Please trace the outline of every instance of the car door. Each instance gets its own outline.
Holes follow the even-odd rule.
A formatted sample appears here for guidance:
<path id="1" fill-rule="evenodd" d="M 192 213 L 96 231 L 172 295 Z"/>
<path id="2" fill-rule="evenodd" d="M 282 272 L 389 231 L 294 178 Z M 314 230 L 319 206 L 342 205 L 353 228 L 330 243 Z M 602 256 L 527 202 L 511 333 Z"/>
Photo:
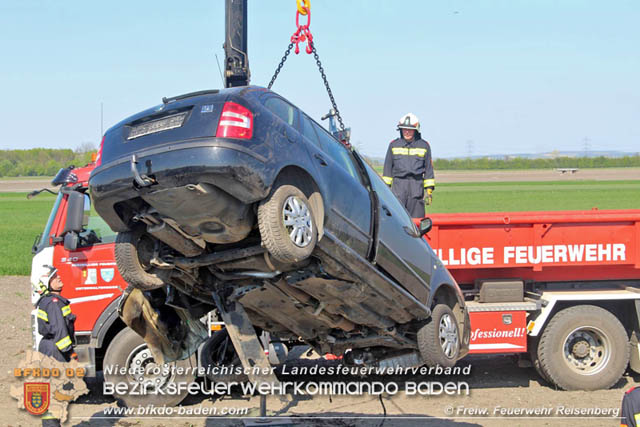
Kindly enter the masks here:
<path id="1" fill-rule="evenodd" d="M 426 242 L 419 234 L 412 220 L 406 210 L 376 172 L 370 166 L 366 165 L 366 169 L 371 181 L 372 189 L 376 192 L 378 205 L 377 214 L 377 238 L 374 262 L 421 302 L 427 302 L 429 295 L 429 287 L 435 254 Z"/>
<path id="2" fill-rule="evenodd" d="M 366 258 L 372 244 L 371 232 L 372 228 L 371 207 L 370 195 L 363 183 L 361 172 L 354 162 L 351 152 L 331 136 L 327 131 L 304 114 L 301 114 L 302 120 L 302 133 L 304 137 L 310 144 L 306 144 L 317 171 L 329 185 L 326 192 L 325 209 L 327 220 L 325 224 L 325 229 L 361 256 Z"/>

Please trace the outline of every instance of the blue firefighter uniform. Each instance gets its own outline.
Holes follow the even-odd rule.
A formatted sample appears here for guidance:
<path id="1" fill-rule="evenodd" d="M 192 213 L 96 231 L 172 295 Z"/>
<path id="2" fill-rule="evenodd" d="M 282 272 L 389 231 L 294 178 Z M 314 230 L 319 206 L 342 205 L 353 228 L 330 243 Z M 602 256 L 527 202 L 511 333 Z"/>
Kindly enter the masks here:
<path id="1" fill-rule="evenodd" d="M 621 426 L 636 427 L 640 422 L 640 387 L 633 387 L 626 392 L 622 400 Z"/>
<path id="2" fill-rule="evenodd" d="M 74 324 L 76 317 L 71 311 L 69 300 L 55 293 L 47 293 L 36 303 L 38 323 L 38 331 L 42 336 L 39 346 L 38 351 L 46 355 L 53 357 L 57 360 L 63 362 L 68 362 L 73 352 L 74 338 Z"/>
<path id="3" fill-rule="evenodd" d="M 386 154 L 383 172 L 383 179 L 387 185 L 390 185 L 393 192 L 413 218 L 421 218 L 425 216 L 424 196 L 426 191 L 432 192 L 435 187 L 435 182 L 430 145 L 420 137 L 418 132 L 416 140 L 408 141 L 402 138 L 397 138 L 390 143 Z"/>

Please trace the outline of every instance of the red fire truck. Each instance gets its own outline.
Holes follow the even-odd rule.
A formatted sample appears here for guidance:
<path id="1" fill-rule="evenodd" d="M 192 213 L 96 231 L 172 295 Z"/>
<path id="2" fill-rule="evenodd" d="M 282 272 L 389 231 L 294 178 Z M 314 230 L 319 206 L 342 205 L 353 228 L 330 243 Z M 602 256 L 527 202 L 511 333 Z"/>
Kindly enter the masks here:
<path id="1" fill-rule="evenodd" d="M 563 389 L 597 389 L 610 387 L 618 381 L 629 364 L 634 371 L 640 372 L 638 337 L 640 313 L 640 210 L 600 210 L 587 211 L 481 213 L 439 214 L 430 216 L 434 225 L 425 238 L 465 292 L 471 321 L 470 353 L 527 353 L 539 374 L 549 382 Z"/>
<path id="2" fill-rule="evenodd" d="M 608 388 L 618 381 L 628 366 L 640 373 L 640 358 L 638 340 L 640 309 L 640 210 L 440 214 L 432 215 L 433 227 L 425 237 L 466 293 L 472 326 L 470 353 L 519 354 L 527 357 L 545 380 L 563 389 L 589 389 Z M 63 295 L 71 300 L 72 310 L 78 317 L 76 324 L 77 353 L 88 366 L 90 375 L 108 366 L 153 365 L 153 359 L 143 340 L 120 320 L 117 313 L 118 298 L 127 286 L 117 270 L 114 258 L 115 235 L 92 210 L 89 196 L 86 192 L 88 178 L 94 164 L 80 168 L 65 168 L 53 181 L 61 187 L 42 235 L 35 243 L 31 282 L 36 285 L 43 272 L 43 264 L 56 266 L 65 285 Z M 128 380 L 161 383 L 178 379 L 149 375 Z M 84 216 L 79 215 L 78 203 L 83 206 Z M 112 373 L 105 373 L 105 378 L 115 380 Z M 39 337 L 34 331 L 35 346 Z"/>
<path id="3" fill-rule="evenodd" d="M 168 370 L 152 369 L 156 367 L 151 353 L 141 337 L 123 323 L 118 316 L 119 298 L 128 285 L 119 274 L 114 257 L 115 234 L 91 208 L 91 201 L 87 191 L 89 176 L 96 164 L 91 163 L 83 167 L 62 169 L 54 179 L 53 184 L 60 187 L 43 232 L 36 240 L 32 249 L 34 254 L 31 273 L 32 293 L 31 298 L 34 305 L 39 296 L 35 291 L 40 278 L 46 271 L 45 265 L 51 265 L 57 268 L 64 285 L 62 295 L 70 300 L 72 310 L 77 316 L 75 327 L 76 349 L 80 362 L 85 364 L 87 376 L 95 376 L 97 371 L 103 370 L 105 380 L 114 383 L 121 381 L 147 383 L 160 388 L 169 382 L 193 379 L 194 375 L 179 377 L 175 373 L 194 371 L 175 369 Z M 170 405 L 179 403 L 186 393 L 177 395 L 157 395 L 153 403 Z M 31 313 L 34 349 L 38 347 L 40 337 L 35 326 L 37 322 L 35 310 Z M 194 367 L 194 357 L 174 363 L 178 366 Z M 116 396 L 124 399 L 128 406 L 140 403 L 133 396 Z M 133 378 L 131 372 L 136 371 L 133 367 L 145 372 Z M 29 196 L 37 195 L 40 191 L 34 191 Z"/>

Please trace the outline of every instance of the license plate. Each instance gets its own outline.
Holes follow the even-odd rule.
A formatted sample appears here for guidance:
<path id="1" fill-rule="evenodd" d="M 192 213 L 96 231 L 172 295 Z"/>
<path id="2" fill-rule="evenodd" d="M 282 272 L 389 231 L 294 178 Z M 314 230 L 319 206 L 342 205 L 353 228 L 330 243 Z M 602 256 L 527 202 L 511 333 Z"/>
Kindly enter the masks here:
<path id="1" fill-rule="evenodd" d="M 181 113 L 143 123 L 132 127 L 127 140 L 131 140 L 143 136 L 167 130 L 181 127 L 183 125 L 187 112 Z"/>

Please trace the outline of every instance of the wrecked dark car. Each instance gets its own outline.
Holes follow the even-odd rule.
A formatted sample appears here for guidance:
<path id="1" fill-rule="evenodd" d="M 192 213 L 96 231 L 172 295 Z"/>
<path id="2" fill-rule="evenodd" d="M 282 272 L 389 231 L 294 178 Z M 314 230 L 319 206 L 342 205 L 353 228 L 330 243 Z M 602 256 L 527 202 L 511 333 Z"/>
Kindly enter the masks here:
<path id="1" fill-rule="evenodd" d="M 452 365 L 468 352 L 469 322 L 461 290 L 422 236 L 430 229 L 428 218 L 418 228 L 382 180 L 355 150 L 347 148 L 310 117 L 276 93 L 260 87 L 252 86 L 192 93 L 164 100 L 162 104 L 123 120 L 105 133 L 97 165 L 90 178 L 90 191 L 98 213 L 118 235 L 115 255 L 120 272 L 132 287 L 144 292 L 147 303 L 139 303 L 137 313 L 158 312 L 144 321 L 157 322 L 166 317 L 159 346 L 165 360 L 189 357 L 203 337 L 202 331 L 189 329 L 191 321 L 216 307 L 230 309 L 239 303 L 255 328 L 269 332 L 274 339 L 307 343 L 319 353 L 347 354 L 347 362 L 369 364 Z M 133 328 L 144 333 L 144 324 Z"/>

